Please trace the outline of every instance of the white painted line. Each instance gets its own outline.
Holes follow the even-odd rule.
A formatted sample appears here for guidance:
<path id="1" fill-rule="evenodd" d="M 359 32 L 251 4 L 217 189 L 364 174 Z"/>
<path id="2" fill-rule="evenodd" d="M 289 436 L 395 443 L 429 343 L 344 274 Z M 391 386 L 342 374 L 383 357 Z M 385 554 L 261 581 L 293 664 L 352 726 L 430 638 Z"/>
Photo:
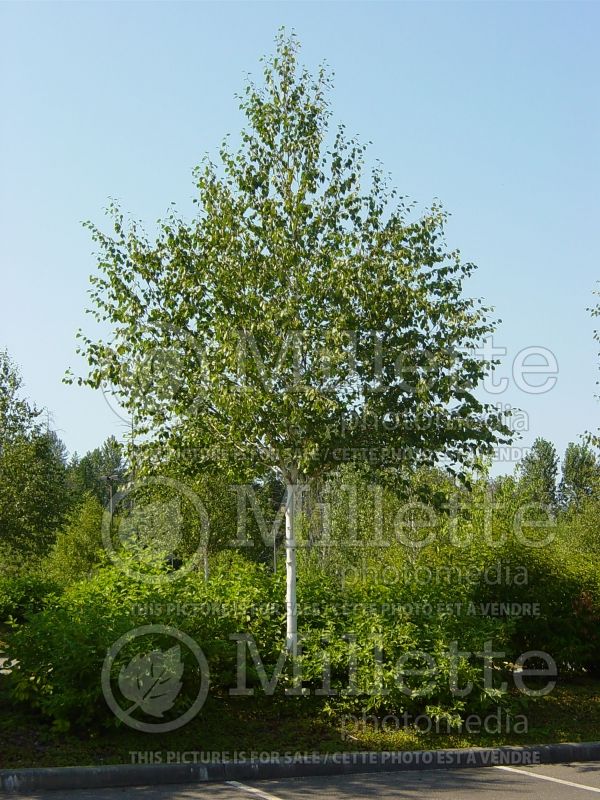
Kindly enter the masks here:
<path id="1" fill-rule="evenodd" d="M 281 800 L 283 799 L 258 789 L 247 785 L 237 781 L 226 781 L 227 784 L 242 791 L 250 793 L 264 800 Z"/>
<path id="2" fill-rule="evenodd" d="M 526 775 L 540 780 L 544 780 L 592 792 L 600 794 L 600 788 L 590 786 L 557 778 L 529 771 L 501 765 L 497 765 L 495 768 L 523 775 Z"/>

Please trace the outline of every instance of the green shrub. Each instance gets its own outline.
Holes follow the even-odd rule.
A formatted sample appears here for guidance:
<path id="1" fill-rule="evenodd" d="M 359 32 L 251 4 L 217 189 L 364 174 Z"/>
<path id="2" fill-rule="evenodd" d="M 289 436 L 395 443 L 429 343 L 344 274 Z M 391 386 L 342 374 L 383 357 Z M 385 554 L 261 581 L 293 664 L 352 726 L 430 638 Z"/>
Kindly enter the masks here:
<path id="1" fill-rule="evenodd" d="M 285 616 L 283 571 L 276 575 L 234 553 L 222 553 L 214 559 L 208 583 L 196 573 L 154 586 L 133 581 L 113 567 L 105 567 L 87 581 L 71 585 L 47 607 L 9 637 L 8 654 L 19 662 L 10 678 L 14 698 L 37 708 L 63 726 L 73 723 L 85 725 L 100 721 L 108 725 L 116 723 L 102 696 L 100 676 L 106 650 L 128 631 L 146 624 L 170 625 L 191 636 L 201 647 L 210 665 L 211 691 L 218 693 L 236 686 L 236 642 L 229 637 L 242 632 L 253 637 L 268 676 L 273 674 L 285 642 Z M 482 617 L 470 619 L 469 624 L 444 611 L 422 612 L 416 608 L 405 614 L 398 606 L 411 598 L 415 601 L 414 588 L 405 584 L 390 586 L 361 582 L 343 588 L 333 578 L 305 560 L 299 585 L 299 627 L 303 641 L 303 686 L 312 691 L 322 687 L 324 648 L 331 663 L 331 696 L 325 699 L 334 710 L 359 707 L 422 711 L 454 717 L 465 711 L 479 711 L 497 704 L 499 692 L 483 685 L 482 661 L 477 655 L 484 641 L 492 640 L 495 648 L 502 644 L 507 631 L 498 620 Z M 398 660 L 410 651 L 430 653 L 435 662 L 426 676 L 400 684 Z M 448 652 L 454 641 L 458 651 L 469 651 L 457 666 L 460 686 L 472 681 L 473 689 L 467 698 L 454 697 L 450 686 L 452 666 Z M 176 707 L 185 706 L 194 695 L 197 670 L 191 662 Z M 249 654 L 247 685 L 259 691 L 259 674 Z M 281 694 L 294 683 L 288 663 L 275 692 Z M 116 666 L 126 665 L 135 652 L 125 647 Z M 423 667 L 417 655 L 403 667 Z M 350 665 L 354 656 L 357 667 L 352 679 Z M 162 637 L 156 636 L 156 647 L 163 647 Z"/>
<path id="2" fill-rule="evenodd" d="M 65 526 L 57 535 L 51 550 L 44 562 L 44 569 L 55 580 L 64 585 L 87 577 L 104 559 L 102 540 L 102 526 L 103 508 L 95 496 L 87 494 L 78 507 L 72 511 Z"/>
<path id="3" fill-rule="evenodd" d="M 298 592 L 300 612 L 299 629 L 308 642 L 304 649 L 310 668 L 302 670 L 316 688 L 321 680 L 322 668 L 321 640 L 324 635 L 329 640 L 332 686 L 338 693 L 331 703 L 338 708 L 420 713 L 424 712 L 457 718 L 463 712 L 479 712 L 505 701 L 495 689 L 484 687 L 482 661 L 478 654 L 486 641 L 491 641 L 495 650 L 507 645 L 509 630 L 501 620 L 482 616 L 463 617 L 455 611 L 458 603 L 466 604 L 469 596 L 469 585 L 442 586 L 438 583 L 422 586 L 402 580 L 387 584 L 380 581 L 358 579 L 342 587 L 314 566 L 303 573 Z M 357 662 L 356 679 L 358 694 L 348 693 L 349 653 L 352 648 Z M 451 691 L 452 669 L 456 666 L 458 687 L 472 683 L 472 691 L 464 699 Z M 401 673 L 413 669 L 425 669 L 426 674 L 417 678 L 401 677 Z M 453 648 L 469 655 L 459 658 L 454 666 L 450 653 Z M 429 662 L 415 655 L 406 659 L 409 653 L 426 653 L 432 658 Z"/>
<path id="4" fill-rule="evenodd" d="M 527 569 L 527 583 L 520 585 L 502 583 L 494 586 L 479 584 L 477 592 L 481 602 L 491 602 L 535 605 L 535 613 L 516 616 L 511 641 L 513 653 L 535 650 L 547 652 L 555 661 L 561 671 L 590 671 L 596 673 L 600 666 L 600 564 L 562 542 L 557 542 L 543 548 L 521 548 L 517 550 L 504 550 L 501 563 L 514 571 L 518 565 Z"/>
<path id="5" fill-rule="evenodd" d="M 495 688 L 509 673 L 516 657 L 529 650 L 547 651 L 563 670 L 595 670 L 600 662 L 600 567 L 569 540 L 567 523 L 558 528 L 555 542 L 541 547 L 526 546 L 512 534 L 513 497 L 505 486 L 509 502 L 489 532 L 480 506 L 466 506 L 455 523 L 445 513 L 437 513 L 432 544 L 425 546 L 398 538 L 392 521 L 401 502 L 386 488 L 382 508 L 387 520 L 379 546 L 372 508 L 366 504 L 373 493 L 361 484 L 357 498 L 362 510 L 356 531 L 350 531 L 340 498 L 331 515 L 331 539 L 326 545 L 313 541 L 310 526 L 300 527 L 298 558 L 298 626 L 302 640 L 302 686 L 313 693 L 322 688 L 324 664 L 327 660 L 332 694 L 323 700 L 332 711 L 360 709 L 428 714 L 453 720 L 468 713 L 482 713 L 501 703 L 512 703 L 510 695 Z M 116 723 L 103 698 L 100 675 L 107 649 L 131 629 L 150 624 L 173 626 L 199 643 L 210 665 L 211 693 L 223 693 L 237 684 L 237 644 L 229 637 L 241 633 L 252 635 L 268 676 L 277 667 L 285 640 L 285 571 L 282 561 L 277 572 L 230 549 L 212 554 L 209 581 L 196 572 L 185 575 L 148 563 L 146 573 L 170 579 L 156 584 L 136 581 L 114 566 L 101 565 L 97 549 L 98 508 L 87 505 L 60 536 L 52 556 L 66 585 L 64 593 L 44 602 L 8 640 L 9 656 L 19 661 L 10 679 L 14 697 L 31 705 L 64 726 L 69 724 Z M 539 604 L 539 615 L 495 616 L 484 608 L 490 603 Z M 485 685 L 481 652 L 486 642 L 505 655 L 495 660 L 494 686 Z M 195 691 L 197 670 L 191 660 L 175 710 L 188 704 Z M 260 673 L 246 652 L 247 684 L 260 694 Z M 275 692 L 293 687 L 293 676 L 287 662 Z M 426 665 L 426 673 L 399 681 L 401 671 Z M 124 647 L 116 667 L 127 664 L 135 651 Z M 451 690 L 452 682 L 473 687 L 465 697 Z M 525 569 L 526 583 L 506 578 L 507 571 L 513 576 Z M 91 545 L 77 553 L 78 535 Z M 500 580 L 488 581 L 489 570 L 500 570 Z M 416 654 L 401 664 L 408 653 L 427 653 L 431 662 Z M 461 654 L 457 665 L 450 654 L 453 648 Z M 167 641 L 157 635 L 156 646 L 163 648 Z"/>
<path id="6" fill-rule="evenodd" d="M 64 727 L 73 722 L 84 725 L 97 721 L 114 724 L 115 720 L 103 699 L 101 684 L 101 670 L 108 649 L 124 634 L 140 626 L 150 624 L 173 626 L 192 637 L 202 648 L 211 665 L 211 678 L 218 687 L 221 674 L 231 681 L 235 674 L 235 647 L 228 637 L 244 627 L 262 638 L 260 625 L 273 623 L 268 615 L 252 619 L 251 608 L 267 595 L 264 569 L 236 557 L 218 559 L 208 584 L 196 573 L 157 585 L 132 580 L 115 567 L 102 567 L 88 580 L 72 584 L 59 596 L 55 596 L 50 604 L 8 637 L 7 654 L 19 662 L 9 677 L 13 698 L 38 709 Z M 185 684 L 178 700 L 183 704 L 194 688 Z M 123 648 L 119 664 L 126 664 L 132 649 Z"/>
<path id="7" fill-rule="evenodd" d="M 50 595 L 58 590 L 58 585 L 51 579 L 31 574 L 0 576 L 0 624 L 6 623 L 10 619 L 16 622 L 22 622 L 30 615 L 41 610 L 47 602 Z"/>

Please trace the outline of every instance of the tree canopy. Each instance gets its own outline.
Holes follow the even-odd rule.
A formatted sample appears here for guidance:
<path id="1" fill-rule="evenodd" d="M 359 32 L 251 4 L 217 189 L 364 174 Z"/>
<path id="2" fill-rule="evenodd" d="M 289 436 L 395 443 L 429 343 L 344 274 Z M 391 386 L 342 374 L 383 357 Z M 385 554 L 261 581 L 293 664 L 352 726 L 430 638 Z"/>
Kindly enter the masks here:
<path id="1" fill-rule="evenodd" d="M 5 443 L 30 432 L 34 426 L 39 411 L 22 396 L 22 381 L 19 371 L 10 358 L 6 350 L 0 350 L 0 451 Z"/>
<path id="2" fill-rule="evenodd" d="M 314 75 L 298 63 L 298 40 L 281 32 L 274 56 L 265 60 L 262 86 L 250 81 L 239 101 L 246 120 L 237 152 L 226 142 L 221 146 L 219 166 L 207 157 L 195 173 L 199 211 L 191 222 L 185 222 L 173 211 L 162 221 L 154 241 L 114 205 L 109 210 L 113 226 L 111 235 L 90 224 L 99 252 L 98 272 L 92 277 L 92 312 L 113 330 L 106 341 L 81 334 L 81 349 L 91 368 L 79 381 L 97 387 L 108 381 L 134 417 L 145 448 L 194 447 L 195 457 L 230 461 L 233 456 L 261 467 L 275 469 L 287 483 L 317 475 L 368 449 L 369 465 L 389 464 L 393 447 L 404 468 L 434 464 L 442 457 L 459 473 L 510 435 L 495 409 L 477 399 L 474 389 L 490 367 L 474 351 L 494 327 L 480 301 L 463 295 L 463 283 L 475 267 L 444 244 L 445 213 L 437 203 L 421 216 L 390 185 L 380 166 L 367 169 L 365 145 L 346 135 L 343 125 L 330 132 L 329 74 L 323 66 Z"/>
<path id="3" fill-rule="evenodd" d="M 83 457 L 73 456 L 69 465 L 69 479 L 74 497 L 81 498 L 88 492 L 94 495 L 99 502 L 106 506 L 110 494 L 109 483 L 112 482 L 114 488 L 125 479 L 126 467 L 123 459 L 122 446 L 112 435 L 99 447 L 87 453 Z"/>
<path id="4" fill-rule="evenodd" d="M 586 444 L 577 444 L 572 442 L 567 445 L 562 466 L 562 475 L 559 490 L 562 505 L 568 507 L 574 504 L 579 504 L 587 497 L 598 491 L 600 480 L 600 467 L 593 451 Z"/>
<path id="5" fill-rule="evenodd" d="M 522 494 L 530 501 L 547 506 L 554 507 L 557 502 L 557 491 L 558 457 L 554 445 L 548 440 L 538 437 L 534 442 L 530 450 L 524 457 L 518 467 L 519 479 L 519 488 Z"/>

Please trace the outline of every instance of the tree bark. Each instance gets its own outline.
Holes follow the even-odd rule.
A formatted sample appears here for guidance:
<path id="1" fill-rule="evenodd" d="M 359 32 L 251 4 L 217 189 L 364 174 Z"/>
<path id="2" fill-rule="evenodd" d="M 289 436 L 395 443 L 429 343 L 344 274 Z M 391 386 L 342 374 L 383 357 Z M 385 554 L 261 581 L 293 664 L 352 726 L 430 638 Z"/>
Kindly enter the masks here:
<path id="1" fill-rule="evenodd" d="M 297 654 L 297 619 L 296 596 L 296 552 L 295 529 L 295 514 L 296 484 L 287 482 L 285 512 L 285 544 L 286 566 L 286 648 L 294 658 Z"/>
<path id="2" fill-rule="evenodd" d="M 209 564 L 208 551 L 208 544 L 203 551 L 203 556 L 204 578 L 207 583 L 210 576 Z"/>

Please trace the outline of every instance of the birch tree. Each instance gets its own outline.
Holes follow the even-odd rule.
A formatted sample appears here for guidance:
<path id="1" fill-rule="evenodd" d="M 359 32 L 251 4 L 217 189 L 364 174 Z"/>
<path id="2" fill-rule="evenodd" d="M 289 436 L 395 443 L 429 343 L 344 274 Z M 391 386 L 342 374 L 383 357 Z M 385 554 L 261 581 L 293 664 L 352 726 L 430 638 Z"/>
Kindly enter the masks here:
<path id="1" fill-rule="evenodd" d="M 111 232 L 89 224 L 99 252 L 98 270 L 92 278 L 92 314 L 112 332 L 102 340 L 79 334 L 89 370 L 79 381 L 95 387 L 109 382 L 120 401 L 135 417 L 138 441 L 149 459 L 171 449 L 193 449 L 200 467 L 205 457 L 274 471 L 286 487 L 287 647 L 294 652 L 297 640 L 294 514 L 302 486 L 348 459 L 362 458 L 378 470 L 391 459 L 405 471 L 444 460 L 449 470 L 459 475 L 510 435 L 496 411 L 476 398 L 475 389 L 490 367 L 475 350 L 494 327 L 487 307 L 463 294 L 463 283 L 475 267 L 445 245 L 445 212 L 437 203 L 421 214 L 392 188 L 380 165 L 368 168 L 366 146 L 331 123 L 329 71 L 323 66 L 313 73 L 300 64 L 298 39 L 279 32 L 274 55 L 263 60 L 263 80 L 248 82 L 238 101 L 247 122 L 235 148 L 226 137 L 216 161 L 207 157 L 195 172 L 197 214 L 190 222 L 169 211 L 152 238 L 111 204 Z"/>

